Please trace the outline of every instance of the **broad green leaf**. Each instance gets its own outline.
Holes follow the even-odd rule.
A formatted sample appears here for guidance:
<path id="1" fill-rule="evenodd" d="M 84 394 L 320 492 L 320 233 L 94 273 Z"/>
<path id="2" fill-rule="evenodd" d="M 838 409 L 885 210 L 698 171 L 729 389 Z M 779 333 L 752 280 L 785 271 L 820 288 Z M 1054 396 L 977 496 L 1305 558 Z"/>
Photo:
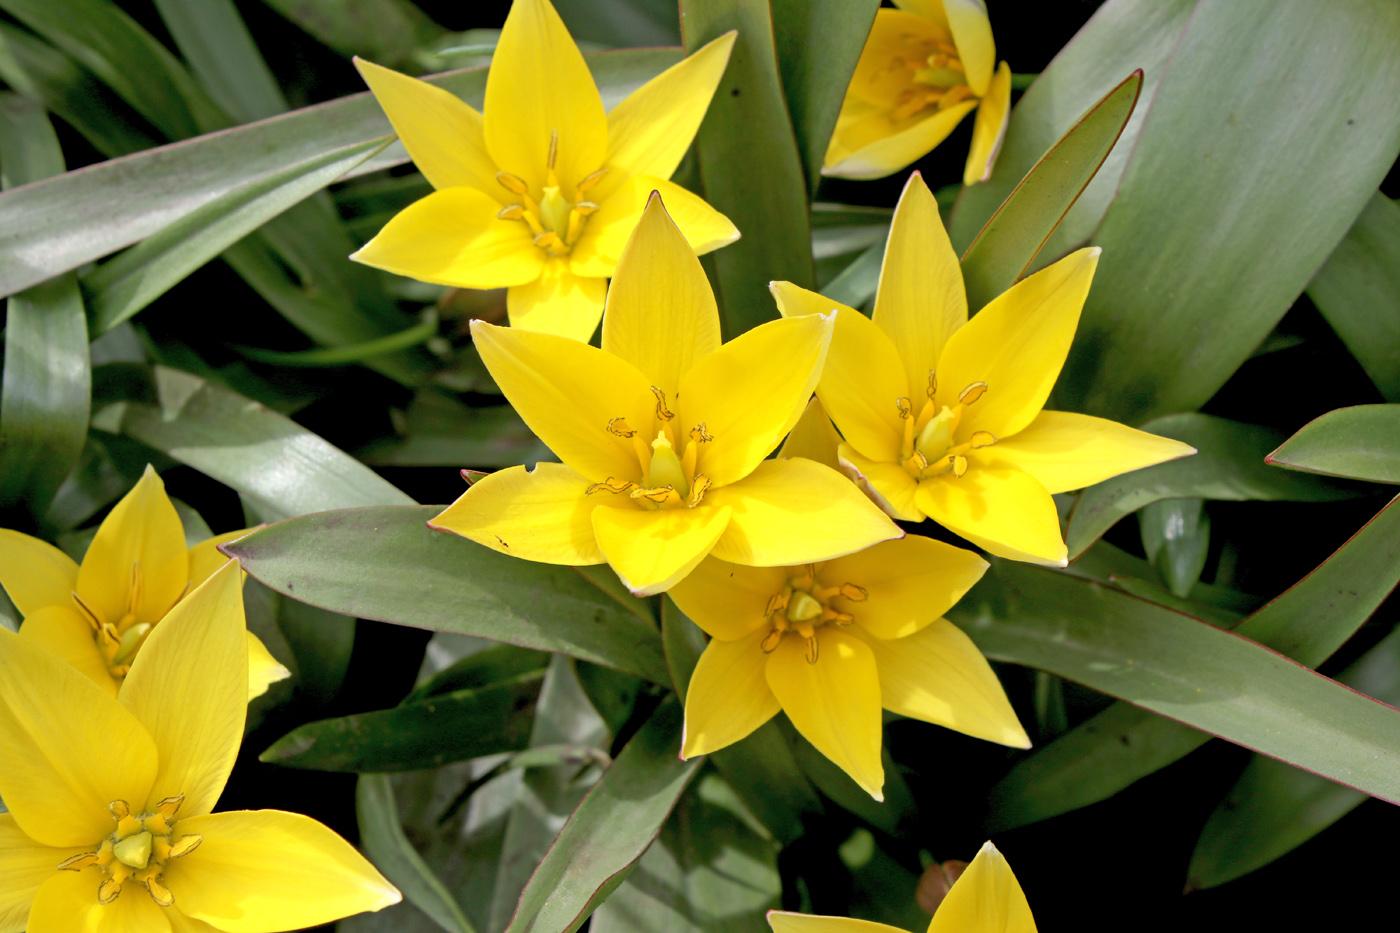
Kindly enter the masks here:
<path id="1" fill-rule="evenodd" d="M 402 891 L 406 899 L 427 914 L 445 930 L 460 933 L 475 933 L 473 928 L 446 887 L 414 848 L 404 833 L 389 776 L 381 774 L 364 774 L 359 777 L 356 788 L 356 812 L 362 848 L 379 870 Z"/>
<path id="2" fill-rule="evenodd" d="M 1400 205 L 1377 192 L 1308 286 L 1308 295 L 1331 326 L 1388 402 L 1400 402 Z"/>
<path id="3" fill-rule="evenodd" d="M 679 761 L 681 711 L 677 702 L 665 701 L 632 739 L 572 814 L 525 887 L 505 933 L 573 933 L 595 908 L 619 885 L 650 846 L 699 766 L 699 760 Z"/>
<path id="4" fill-rule="evenodd" d="M 287 110 L 287 103 L 232 0 L 154 0 L 157 10 L 194 75 L 222 110 L 239 122 L 248 122 L 273 116 Z"/>
<path id="5" fill-rule="evenodd" d="M 574 571 L 582 576 L 614 600 L 625 610 L 636 616 L 653 628 L 657 626 L 657 616 L 654 602 L 648 598 L 640 598 L 632 594 L 607 564 L 573 567 Z"/>
<path id="6" fill-rule="evenodd" d="M 974 313 L 1018 280 L 1109 156 L 1133 113 L 1143 85 L 1143 73 L 1140 67 L 1085 111 L 1078 121 L 1035 163 L 975 237 L 963 255 L 961 263 L 970 312 Z"/>
<path id="7" fill-rule="evenodd" d="M 349 667 L 355 639 L 356 619 L 289 598 L 263 587 L 272 596 L 278 630 L 291 649 L 298 699 L 314 709 L 329 709 L 333 707 L 344 683 Z"/>
<path id="8" fill-rule="evenodd" d="M 705 200 L 733 220 L 743 238 L 709 255 L 725 340 L 778 316 L 767 283 L 783 279 L 807 288 L 816 284 L 811 254 L 807 196 L 799 150 L 791 126 L 778 71 L 771 12 L 767 0 L 681 0 L 684 46 L 691 52 L 732 29 L 738 32 L 732 55 L 695 140 Z"/>
<path id="9" fill-rule="evenodd" d="M 414 50 L 442 36 L 446 32 L 409 0 L 267 0 L 268 5 L 326 45 L 348 57 L 357 54 L 390 67 L 408 58 Z"/>
<path id="10" fill-rule="evenodd" d="M 596 43 L 613 47 L 634 47 L 679 45 L 681 36 L 677 4 L 668 0 L 560 0 L 554 4 L 575 41 Z"/>
<path id="11" fill-rule="evenodd" d="M 460 468 L 499 468 L 551 459 L 550 453 L 509 405 L 470 408 L 443 392 L 426 389 L 417 394 L 405 412 L 399 438 L 379 441 L 356 454 L 367 463 L 386 466 L 436 466 Z"/>
<path id="12" fill-rule="evenodd" d="M 1163 413 L 1196 409 L 1214 395 L 1274 327 L 1357 218 L 1400 152 L 1400 56 L 1400 6 L 1388 0 L 1342 0 L 1322 6 L 1307 0 L 1283 0 L 1265 5 L 1199 0 L 1152 101 L 1113 202 L 1092 241 L 1105 250 L 1057 391 L 1067 408 L 1135 424 Z"/>
<path id="13" fill-rule="evenodd" d="M 405 699 L 405 704 L 456 691 L 473 689 L 523 674 L 544 669 L 549 663 L 551 657 L 547 653 L 505 645 L 482 643 L 490 646 L 475 651 L 433 675 L 416 687 Z"/>
<path id="14" fill-rule="evenodd" d="M 441 509 L 432 507 L 385 507 L 327 512 L 278 523 L 227 546 L 227 554 L 240 557 L 251 576 L 296 599 L 356 617 L 468 635 L 563 654 L 611 667 L 662 684 L 669 683 L 658 632 L 567 567 L 527 562 L 491 550 L 450 533 L 429 529 L 425 523 Z"/>
<path id="15" fill-rule="evenodd" d="M 1149 504 L 1137 512 L 1141 540 L 1148 560 L 1174 595 L 1185 598 L 1199 580 L 1207 559 L 1210 543 L 1210 520 L 1202 499 L 1164 499 Z"/>
<path id="16" fill-rule="evenodd" d="M 594 709 L 605 723 L 610 735 L 615 739 L 622 734 L 632 720 L 638 696 L 644 685 L 638 678 L 604 667 L 577 660 L 574 667 L 580 685 Z"/>
<path id="17" fill-rule="evenodd" d="M 1142 426 L 1146 431 L 1192 444 L 1197 454 L 1120 475 L 1083 490 L 1070 516 L 1065 540 L 1073 560 L 1121 518 L 1153 502 L 1165 499 L 1328 501 L 1364 494 L 1364 487 L 1292 473 L 1266 465 L 1263 458 L 1283 441 L 1283 432 L 1197 413 L 1161 417 Z"/>
<path id="18" fill-rule="evenodd" d="M 91 367 L 85 309 L 74 275 L 66 274 L 10 297 L 6 305 L 3 381 L 0 385 L 0 509 L 20 506 L 34 519 L 42 519 L 60 486 L 79 459 L 87 435 L 91 385 Z M 64 164 L 58 140 L 44 111 L 29 101 L 13 93 L 0 93 L 0 184 L 8 188 L 63 172 Z"/>
<path id="19" fill-rule="evenodd" d="M 1243 616 L 1241 612 L 1181 597 L 1156 582 L 1125 575 L 1112 575 L 1109 580 L 1116 587 L 1134 596 L 1154 602 L 1180 613 L 1223 628 L 1232 628 Z"/>
<path id="20" fill-rule="evenodd" d="M 757 817 L 779 841 L 786 845 L 804 835 L 804 820 L 822 817 L 825 808 L 798 762 L 790 743 L 775 718 L 760 727 L 740 742 L 714 752 L 707 756 Z M 774 793 L 773 788 L 781 788 L 781 793 Z"/>
<path id="21" fill-rule="evenodd" d="M 883 788 L 884 801 L 876 801 L 843 770 L 798 733 L 787 718 L 783 717 L 778 723 L 779 730 L 784 734 L 795 760 L 811 784 L 829 800 L 872 826 L 897 836 L 908 831 L 917 812 L 917 806 L 901 772 L 891 758 L 888 748 L 881 748 L 885 780 Z"/>
<path id="22" fill-rule="evenodd" d="M 56 530 L 63 531 L 82 525 L 133 487 L 140 478 L 149 459 L 150 449 L 128 438 L 99 431 L 90 431 L 76 465 L 59 487 L 45 517 L 45 523 Z M 155 466 L 159 469 L 170 462 L 163 460 Z"/>
<path id="23" fill-rule="evenodd" d="M 386 772 L 425 769 L 461 760 L 523 749 L 527 745 L 536 701 L 544 674 L 538 669 L 491 684 L 439 694 L 393 708 L 306 723 L 279 739 L 259 756 L 260 761 L 294 768 L 344 772 Z"/>
<path id="24" fill-rule="evenodd" d="M 1360 405 L 1332 411 L 1308 423 L 1265 459 L 1270 464 L 1298 471 L 1390 484 L 1400 484 L 1400 404 Z"/>

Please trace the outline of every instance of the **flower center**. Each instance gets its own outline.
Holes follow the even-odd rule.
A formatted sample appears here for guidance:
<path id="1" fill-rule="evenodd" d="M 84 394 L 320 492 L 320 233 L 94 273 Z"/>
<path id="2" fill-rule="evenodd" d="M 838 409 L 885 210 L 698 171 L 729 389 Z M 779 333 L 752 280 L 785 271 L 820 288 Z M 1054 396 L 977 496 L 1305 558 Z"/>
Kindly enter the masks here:
<path id="1" fill-rule="evenodd" d="M 56 866 L 61 870 L 79 871 L 95 865 L 105 876 L 98 886 L 97 897 L 99 903 L 105 905 L 116 900 L 128 879 L 142 885 L 158 905 L 169 908 L 174 902 L 174 897 L 163 882 L 163 872 L 167 861 L 189 854 L 202 843 L 202 836 L 195 834 L 176 834 L 174 818 L 184 798 L 183 794 L 161 800 L 153 811 L 133 815 L 127 801 L 115 800 L 109 806 L 116 824 L 114 831 L 102 840 L 96 851 L 69 857 Z"/>
<path id="2" fill-rule="evenodd" d="M 930 370 L 926 401 L 917 417 L 913 413 L 909 398 L 903 397 L 896 400 L 896 407 L 904 423 L 904 437 L 901 455 L 902 466 L 918 481 L 950 471 L 956 477 L 964 476 L 969 466 L 966 452 L 995 444 L 998 439 L 989 431 L 974 431 L 966 440 L 958 441 L 957 430 L 965 409 L 980 399 L 989 390 L 986 382 L 974 382 L 961 391 L 954 406 L 939 405 L 935 400 L 937 381 L 934 372 Z"/>
<path id="3" fill-rule="evenodd" d="M 898 120 L 906 119 L 927 109 L 944 110 L 975 95 L 966 83 L 965 69 L 952 42 L 931 40 L 921 43 L 927 53 L 923 59 L 908 60 L 900 58 L 891 63 L 893 68 L 903 67 L 910 72 L 911 85 L 899 95 L 891 118 Z"/>
<path id="4" fill-rule="evenodd" d="M 851 602 L 864 602 L 869 596 L 865 589 L 847 581 L 837 586 L 824 586 L 817 577 L 815 565 L 809 564 L 804 567 L 801 574 L 791 577 L 781 591 L 771 596 L 765 609 L 765 615 L 771 627 L 770 631 L 760 644 L 765 654 L 774 651 L 784 635 L 791 632 L 805 639 L 807 663 L 816 664 L 818 657 L 817 630 L 829 624 L 844 627 L 854 622 L 854 616 L 842 610 L 844 603 L 831 604 L 833 600 L 839 599 Z"/>
<path id="5" fill-rule="evenodd" d="M 552 257 L 566 256 L 581 236 L 589 216 L 601 209 L 599 204 L 582 196 L 606 177 L 607 169 L 600 169 L 586 176 L 574 186 L 578 199 L 572 202 L 563 196 L 555 171 L 559 131 L 553 130 L 551 136 L 548 157 L 546 182 L 538 199 L 531 194 L 529 186 L 522 178 L 503 171 L 496 173 L 497 182 L 521 200 L 501 209 L 496 216 L 501 219 L 521 221 L 529 227 L 534 237 L 533 243 Z"/>
<path id="6" fill-rule="evenodd" d="M 109 621 L 99 607 L 88 602 L 74 590 L 70 595 L 79 612 L 89 623 L 93 631 L 93 639 L 112 677 L 119 681 L 128 673 L 132 660 L 155 623 L 137 621 L 143 594 L 143 571 L 140 562 L 133 562 L 125 612 L 116 622 Z M 189 589 L 188 583 L 176 601 L 184 597 Z"/>
<path id="7" fill-rule="evenodd" d="M 701 503 L 711 483 L 706 475 L 695 471 L 700 446 L 715 439 L 707 431 L 705 422 L 698 423 L 685 435 L 678 435 L 673 424 L 677 416 L 669 410 L 663 389 L 654 386 L 650 389 L 657 399 L 656 418 L 660 425 L 655 438 L 649 446 L 623 417 L 612 418 L 605 427 L 608 433 L 631 442 L 638 461 L 638 479 L 634 481 L 610 476 L 606 480 L 586 487 L 585 495 L 605 490 L 616 494 L 627 493 L 639 507 L 651 510 L 666 508 L 693 508 Z M 678 454 L 678 441 L 683 447 Z"/>

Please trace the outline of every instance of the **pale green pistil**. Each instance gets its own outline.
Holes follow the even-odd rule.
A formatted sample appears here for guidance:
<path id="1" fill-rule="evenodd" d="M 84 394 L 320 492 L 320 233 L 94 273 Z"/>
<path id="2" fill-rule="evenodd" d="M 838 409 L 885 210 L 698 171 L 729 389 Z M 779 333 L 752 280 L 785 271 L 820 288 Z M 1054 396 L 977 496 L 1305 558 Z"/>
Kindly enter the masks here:
<path id="1" fill-rule="evenodd" d="M 129 867 L 138 870 L 147 868 L 153 848 L 153 838 L 151 832 L 143 831 L 118 840 L 113 847 L 113 853 L 118 860 Z"/>

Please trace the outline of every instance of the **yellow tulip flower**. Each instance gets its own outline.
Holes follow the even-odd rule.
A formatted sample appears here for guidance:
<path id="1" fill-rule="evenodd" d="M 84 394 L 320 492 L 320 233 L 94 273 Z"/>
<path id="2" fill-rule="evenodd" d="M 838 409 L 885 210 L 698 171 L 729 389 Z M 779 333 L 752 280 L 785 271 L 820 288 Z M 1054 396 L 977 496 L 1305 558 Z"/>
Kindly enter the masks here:
<path id="1" fill-rule="evenodd" d="M 668 181 L 692 141 L 730 56 L 735 33 L 722 36 L 643 85 L 608 113 L 578 47 L 547 0 L 516 0 L 504 24 L 488 74 L 483 114 L 442 89 L 359 59 L 356 63 L 416 164 L 436 191 L 399 213 L 351 259 L 423 281 L 468 288 L 508 287 L 508 312 L 512 326 L 588 341 L 603 311 L 607 277 L 612 276 L 624 245 L 653 190 L 660 191 L 693 248 L 702 254 L 733 241 L 740 234 L 731 222 L 698 197 Z"/>
<path id="2" fill-rule="evenodd" d="M 1051 494 L 1078 489 L 1128 471 L 1194 453 L 1190 446 L 1096 417 L 1042 409 L 1066 359 L 1099 256 L 1099 248 L 1082 249 L 1013 285 L 969 320 L 961 271 L 928 187 L 916 172 L 907 184 L 893 218 L 872 319 L 844 306 L 838 310 L 836 330 L 817 394 L 845 441 L 838 450 L 843 468 L 893 517 L 910 522 L 930 518 L 989 552 L 1007 558 L 1064 567 L 1068 557 Z M 777 282 L 772 291 L 784 316 L 829 309 L 834 302 L 787 282 Z"/>
<path id="3" fill-rule="evenodd" d="M 986 842 L 953 886 L 927 926 L 927 933 L 1035 933 L 1036 926 L 1024 893 L 1004 857 L 991 842 Z M 773 933 L 905 933 L 897 928 L 876 922 L 829 916 L 815 916 L 774 910 L 767 914 Z"/>
<path id="4" fill-rule="evenodd" d="M 0 629 L 0 792 L 9 810 L 0 817 L 0 932 L 137 931 L 144 933 L 255 933 L 308 927 L 399 902 L 400 893 L 347 843 L 328 828 L 304 815 L 271 810 L 211 813 L 235 761 L 243 735 L 247 696 L 247 651 L 239 565 L 233 560 L 214 573 L 152 631 L 116 698 L 32 641 Z"/>
<path id="5" fill-rule="evenodd" d="M 601 350 L 567 338 L 473 322 L 473 338 L 492 377 L 527 424 L 563 462 L 505 469 L 482 479 L 429 524 L 525 559 L 568 565 L 610 564 L 628 588 L 640 596 L 665 591 L 710 553 L 738 564 L 772 566 L 824 560 L 904 534 L 839 473 L 809 460 L 765 461 L 797 421 L 818 379 L 833 325 L 833 316 L 811 315 L 766 323 L 721 346 L 717 305 L 699 262 L 656 195 L 623 251 L 608 295 Z"/>
<path id="6" fill-rule="evenodd" d="M 995 68 L 995 47 L 983 0 L 895 0 L 898 9 L 879 9 L 845 96 L 821 174 L 859 179 L 884 177 L 909 165 L 941 143 L 969 112 L 976 110 L 972 144 L 964 171 L 964 184 L 988 180 L 1004 135 L 1010 108 L 1011 73 L 1005 61 Z"/>
<path id="7" fill-rule="evenodd" d="M 678 607 L 712 637 L 695 668 L 686 697 L 682 758 L 709 753 L 742 739 L 782 709 L 802 735 L 876 799 L 882 799 L 882 708 L 1001 744 L 1024 748 L 1031 745 L 989 664 L 965 634 L 941 617 L 983 574 L 988 564 L 974 553 L 924 537 L 908 536 L 825 562 L 785 567 L 740 567 L 709 557 L 669 592 Z"/>
<path id="8" fill-rule="evenodd" d="M 187 548 L 181 523 L 157 473 L 148 465 L 140 481 L 113 509 L 99 527 L 80 566 L 57 548 L 39 539 L 8 529 L 0 529 L 0 582 L 24 618 L 19 635 L 67 661 L 113 696 L 150 633 L 177 603 L 227 561 L 216 546 L 249 534 L 250 528 L 227 533 Z M 248 699 L 263 694 L 270 684 L 291 675 L 253 634 L 248 633 Z"/>

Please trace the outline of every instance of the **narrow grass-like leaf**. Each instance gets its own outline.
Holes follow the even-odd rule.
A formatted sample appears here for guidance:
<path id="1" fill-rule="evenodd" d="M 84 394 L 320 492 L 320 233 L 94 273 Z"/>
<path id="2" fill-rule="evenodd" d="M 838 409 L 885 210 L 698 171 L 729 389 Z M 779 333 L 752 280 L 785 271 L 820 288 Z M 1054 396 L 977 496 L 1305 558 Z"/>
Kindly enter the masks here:
<path id="1" fill-rule="evenodd" d="M 886 245 L 885 237 L 866 249 L 821 290 L 821 294 L 850 307 L 859 308 L 873 299 L 877 291 Z"/>
<path id="2" fill-rule="evenodd" d="M 363 361 L 371 358 L 417 346 L 439 332 L 436 318 L 430 318 L 421 323 L 397 333 L 363 343 L 287 352 L 240 346 L 236 348 L 242 355 L 257 361 L 281 366 L 296 367 L 315 367 L 340 366 Z"/>
<path id="3" fill-rule="evenodd" d="M 470 408 L 439 390 L 424 389 L 417 394 L 405 413 L 400 438 L 378 442 L 356 453 L 366 463 L 389 466 L 439 466 L 455 468 L 497 468 L 551 459 L 548 450 L 509 405 Z"/>
<path id="4" fill-rule="evenodd" d="M 688 690 L 688 686 L 695 667 L 707 644 L 706 636 L 674 603 L 669 597 L 664 597 L 662 604 L 662 639 L 673 688 L 683 704 Z"/>
<path id="5" fill-rule="evenodd" d="M 197 80 L 223 110 L 239 122 L 249 122 L 287 111 L 287 103 L 232 0 L 155 0 L 156 8 Z"/>
<path id="6" fill-rule="evenodd" d="M 1400 404 L 1354 406 L 1332 411 L 1308 423 L 1265 459 L 1270 464 L 1298 471 L 1390 484 L 1400 484 Z"/>
<path id="7" fill-rule="evenodd" d="M 1207 559 L 1210 545 L 1210 521 L 1201 498 L 1159 500 L 1149 504 L 1137 512 L 1141 540 L 1148 559 L 1174 595 L 1185 598 L 1199 580 Z"/>
<path id="8" fill-rule="evenodd" d="M 409 0 L 267 0 L 268 4 L 314 37 L 347 57 L 358 54 L 387 66 L 403 61 L 416 49 L 443 35 L 445 31 Z"/>

